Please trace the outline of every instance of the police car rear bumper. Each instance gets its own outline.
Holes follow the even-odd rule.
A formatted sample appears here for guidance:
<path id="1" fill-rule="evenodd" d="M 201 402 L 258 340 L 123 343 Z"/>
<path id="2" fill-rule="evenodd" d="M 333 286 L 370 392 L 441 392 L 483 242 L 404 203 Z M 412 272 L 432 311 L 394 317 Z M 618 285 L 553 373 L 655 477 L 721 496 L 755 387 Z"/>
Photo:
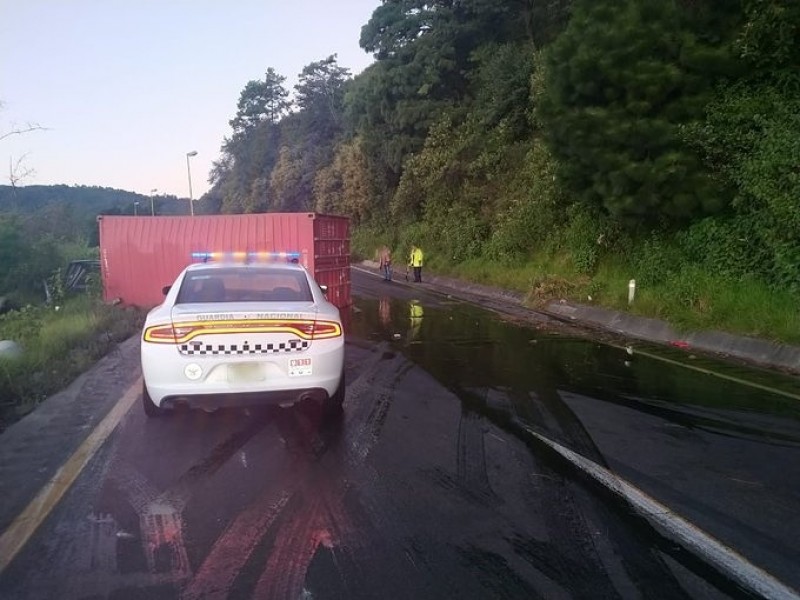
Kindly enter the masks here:
<path id="1" fill-rule="evenodd" d="M 224 393 L 168 396 L 164 397 L 160 407 L 172 409 L 181 406 L 200 409 L 212 409 L 232 407 L 275 406 L 287 407 L 304 402 L 323 402 L 330 396 L 324 388 L 310 388 L 298 390 L 286 390 L 266 392 Z"/>

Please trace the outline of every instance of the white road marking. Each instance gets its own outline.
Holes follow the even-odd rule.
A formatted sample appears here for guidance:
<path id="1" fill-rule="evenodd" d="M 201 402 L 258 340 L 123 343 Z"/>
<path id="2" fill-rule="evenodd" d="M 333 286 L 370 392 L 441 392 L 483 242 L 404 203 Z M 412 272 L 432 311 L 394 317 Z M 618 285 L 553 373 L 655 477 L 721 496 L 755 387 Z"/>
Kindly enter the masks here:
<path id="1" fill-rule="evenodd" d="M 617 349 L 624 350 L 633 355 L 639 355 L 675 366 L 681 367 L 701 373 L 771 393 L 779 395 L 795 400 L 800 400 L 800 395 L 763 384 L 761 384 L 738 377 L 718 372 L 708 368 L 688 364 L 645 351 L 637 349 L 630 351 L 627 346 L 625 347 L 612 344 L 607 345 Z"/>
<path id="2" fill-rule="evenodd" d="M 523 424 L 519 424 L 525 431 L 537 440 L 547 445 L 575 466 L 618 496 L 625 500 L 638 512 L 659 530 L 707 563 L 713 566 L 746 589 L 762 597 L 770 599 L 800 600 L 800 594 L 745 558 L 740 554 L 672 511 L 667 507 L 609 470 L 561 445 L 545 437 Z"/>

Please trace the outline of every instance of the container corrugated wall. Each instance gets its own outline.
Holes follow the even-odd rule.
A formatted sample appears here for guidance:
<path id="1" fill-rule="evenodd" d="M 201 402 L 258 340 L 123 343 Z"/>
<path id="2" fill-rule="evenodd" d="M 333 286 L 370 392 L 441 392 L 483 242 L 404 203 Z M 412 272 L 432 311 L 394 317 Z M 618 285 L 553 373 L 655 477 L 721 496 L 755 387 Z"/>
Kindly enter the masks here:
<path id="1" fill-rule="evenodd" d="M 350 305 L 350 270 L 349 266 L 350 248 L 349 220 L 345 218 L 328 217 L 314 220 L 314 271 L 316 280 L 319 284 L 328 286 L 328 299 L 337 306 L 341 307 Z"/>
<path id="2" fill-rule="evenodd" d="M 102 216 L 98 218 L 104 298 L 108 301 L 119 299 L 123 304 L 144 307 L 153 307 L 163 300 L 162 287 L 172 283 L 181 270 L 191 262 L 191 253 L 202 251 L 297 251 L 301 253 L 301 261 L 314 275 L 319 284 L 329 286 L 328 299 L 341 308 L 350 305 L 350 255 L 349 220 L 344 217 L 306 213 L 262 213 L 264 214 L 158 217 Z"/>

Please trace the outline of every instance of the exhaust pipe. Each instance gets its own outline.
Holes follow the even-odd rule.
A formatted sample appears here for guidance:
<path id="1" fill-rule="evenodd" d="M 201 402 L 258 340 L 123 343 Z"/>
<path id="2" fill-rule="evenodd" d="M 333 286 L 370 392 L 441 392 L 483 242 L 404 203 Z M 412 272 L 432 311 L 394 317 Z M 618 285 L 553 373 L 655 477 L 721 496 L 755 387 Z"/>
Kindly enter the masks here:
<path id="1" fill-rule="evenodd" d="M 288 408 L 306 402 L 313 401 L 314 398 L 312 394 L 304 393 L 295 400 L 287 401 L 279 403 L 280 408 Z"/>

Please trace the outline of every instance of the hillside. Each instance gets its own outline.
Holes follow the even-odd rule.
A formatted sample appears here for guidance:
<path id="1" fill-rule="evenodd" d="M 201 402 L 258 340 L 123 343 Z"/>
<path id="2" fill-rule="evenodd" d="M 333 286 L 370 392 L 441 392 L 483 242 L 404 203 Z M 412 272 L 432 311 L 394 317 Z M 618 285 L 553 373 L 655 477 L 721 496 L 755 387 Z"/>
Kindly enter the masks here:
<path id="1" fill-rule="evenodd" d="M 349 214 L 356 228 L 355 249 L 369 257 L 384 242 L 404 255 L 412 242 L 426 248 L 428 265 L 454 273 L 512 285 L 534 295 L 559 294 L 624 308 L 627 281 L 639 281 L 642 301 L 631 309 L 701 327 L 725 327 L 752 334 L 800 340 L 795 308 L 800 287 L 800 42 L 800 3 L 795 0 L 744 0 L 737 2 L 639 0 L 461 1 L 384 0 L 361 30 L 360 44 L 376 61 L 355 78 L 330 55 L 303 68 L 290 103 L 284 76 L 267 67 L 265 79 L 246 82 L 204 201 L 222 213 L 311 210 Z"/>
<path id="2" fill-rule="evenodd" d="M 111 188 L 92 186 L 36 185 L 15 187 L 0 185 L 0 213 L 15 212 L 25 214 L 33 213 L 54 205 L 64 204 L 80 213 L 95 217 L 100 214 L 134 214 L 135 205 L 138 201 L 138 210 L 141 215 L 150 212 L 150 197 L 132 192 Z M 180 204 L 175 196 L 155 196 L 154 203 L 157 214 L 182 214 L 186 208 L 184 204 Z"/>

